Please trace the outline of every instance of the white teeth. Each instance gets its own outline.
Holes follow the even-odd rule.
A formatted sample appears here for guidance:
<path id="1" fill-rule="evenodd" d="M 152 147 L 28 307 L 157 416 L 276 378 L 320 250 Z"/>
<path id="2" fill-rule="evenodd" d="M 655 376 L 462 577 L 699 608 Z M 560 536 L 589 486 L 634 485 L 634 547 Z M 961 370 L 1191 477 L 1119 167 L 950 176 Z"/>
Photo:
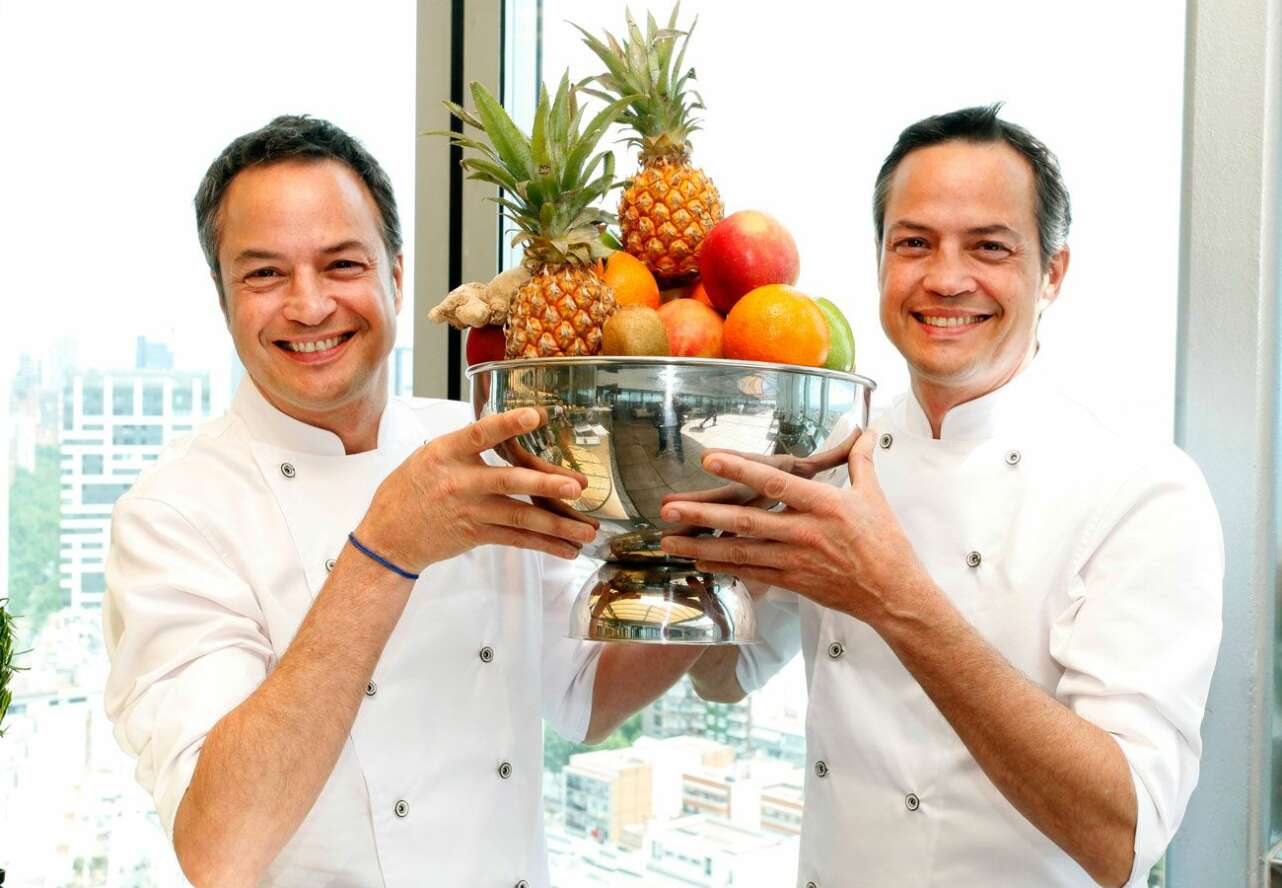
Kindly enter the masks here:
<path id="1" fill-rule="evenodd" d="M 323 351 L 335 347 L 343 340 L 343 336 L 339 336 L 328 339 L 314 342 L 296 343 L 285 343 L 288 349 L 295 352 L 302 352 L 307 353 L 317 351 Z"/>
<path id="2" fill-rule="evenodd" d="M 926 315 L 919 315 L 920 319 L 928 325 L 939 327 L 956 327 L 977 322 L 981 320 L 981 316 L 961 317 L 941 317 Z"/>

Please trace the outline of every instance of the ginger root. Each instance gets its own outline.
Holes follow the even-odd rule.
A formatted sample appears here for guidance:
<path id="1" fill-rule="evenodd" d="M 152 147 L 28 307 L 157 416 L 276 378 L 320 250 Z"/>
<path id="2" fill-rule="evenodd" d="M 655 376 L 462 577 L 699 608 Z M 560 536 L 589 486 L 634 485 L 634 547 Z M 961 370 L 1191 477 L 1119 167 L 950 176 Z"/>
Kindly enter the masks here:
<path id="1" fill-rule="evenodd" d="M 472 282 L 463 284 L 453 290 L 429 312 L 429 319 L 436 323 L 448 323 L 458 329 L 504 324 L 507 318 L 509 302 L 517 290 L 530 279 L 530 273 L 520 265 L 498 275 L 487 284 Z"/>

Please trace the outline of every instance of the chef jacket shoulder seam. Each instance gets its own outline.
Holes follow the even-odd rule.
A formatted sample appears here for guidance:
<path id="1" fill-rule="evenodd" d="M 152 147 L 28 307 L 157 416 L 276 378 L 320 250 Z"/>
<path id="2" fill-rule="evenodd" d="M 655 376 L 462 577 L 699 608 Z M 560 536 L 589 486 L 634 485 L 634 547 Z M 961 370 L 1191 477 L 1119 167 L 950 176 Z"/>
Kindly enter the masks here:
<path id="1" fill-rule="evenodd" d="M 1139 492 L 1164 481 L 1188 481 L 1170 470 L 1174 461 L 1170 451 L 1174 450 L 1187 460 L 1187 456 L 1175 446 L 1171 444 L 1149 448 L 1135 446 L 1131 454 L 1132 464 L 1127 472 L 1118 476 L 1107 495 L 1102 497 L 1085 525 L 1069 561 L 1069 579 L 1079 575 L 1108 534 L 1137 504 Z"/>
<path id="2" fill-rule="evenodd" d="M 157 505 L 174 514 L 188 527 L 198 535 L 201 540 L 229 572 L 235 574 L 227 557 L 214 543 L 206 532 L 180 509 L 168 501 L 152 496 L 128 494 L 119 501 L 121 505 L 149 503 Z"/>

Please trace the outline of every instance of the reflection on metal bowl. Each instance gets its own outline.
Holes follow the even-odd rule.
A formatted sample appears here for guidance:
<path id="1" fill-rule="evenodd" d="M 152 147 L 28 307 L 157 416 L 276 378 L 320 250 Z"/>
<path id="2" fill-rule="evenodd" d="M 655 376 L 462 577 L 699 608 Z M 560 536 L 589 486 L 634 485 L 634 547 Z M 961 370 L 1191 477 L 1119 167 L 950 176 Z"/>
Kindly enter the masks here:
<path id="1" fill-rule="evenodd" d="M 485 363 L 468 369 L 477 417 L 526 406 L 543 408 L 548 423 L 495 449 L 510 464 L 579 472 L 588 478 L 588 486 L 575 501 L 543 501 L 543 505 L 566 514 L 588 515 L 600 522 L 599 533 L 584 553 L 606 561 L 580 593 L 572 615 L 570 635 L 583 638 L 671 643 L 741 643 L 756 640 L 751 597 L 735 577 L 698 572 L 691 561 L 666 555 L 658 546 L 662 534 L 701 532 L 667 524 L 658 515 L 666 497 L 691 495 L 768 508 L 778 505 L 702 470 L 702 454 L 712 450 L 733 452 L 795 474 L 840 483 L 845 476 L 845 458 L 857 432 L 866 426 L 873 382 L 857 375 L 794 366 L 691 358 L 596 357 L 519 360 Z"/>

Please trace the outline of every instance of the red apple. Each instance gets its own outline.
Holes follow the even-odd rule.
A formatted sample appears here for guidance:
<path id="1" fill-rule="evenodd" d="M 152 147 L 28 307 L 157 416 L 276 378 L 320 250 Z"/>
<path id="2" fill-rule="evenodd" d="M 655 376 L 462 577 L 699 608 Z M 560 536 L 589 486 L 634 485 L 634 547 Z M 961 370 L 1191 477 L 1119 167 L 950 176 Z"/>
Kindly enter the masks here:
<path id="1" fill-rule="evenodd" d="M 466 361 L 469 366 L 489 361 L 496 361 L 503 360 L 505 356 L 505 340 L 503 326 L 490 325 L 477 328 L 468 328 L 465 346 Z"/>
<path id="2" fill-rule="evenodd" d="M 714 307 L 726 315 L 741 297 L 757 287 L 772 284 L 795 284 L 799 275 L 800 263 L 795 242 L 787 230 L 773 217 L 759 211 L 745 210 L 730 214 L 713 227 L 702 242 L 699 254 L 700 279 Z"/>
<path id="3" fill-rule="evenodd" d="M 670 355 L 715 358 L 722 358 L 722 329 L 725 323 L 716 311 L 701 302 L 688 298 L 680 298 L 662 305 L 657 311 L 667 333 Z"/>

